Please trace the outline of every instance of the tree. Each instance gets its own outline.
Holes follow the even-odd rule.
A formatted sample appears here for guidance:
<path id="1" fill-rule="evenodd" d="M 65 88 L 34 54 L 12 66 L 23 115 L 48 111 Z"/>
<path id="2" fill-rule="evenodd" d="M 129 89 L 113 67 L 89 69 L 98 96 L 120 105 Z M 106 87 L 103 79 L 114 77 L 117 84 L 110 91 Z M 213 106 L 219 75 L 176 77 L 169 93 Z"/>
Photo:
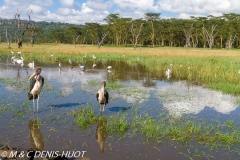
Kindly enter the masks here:
<path id="1" fill-rule="evenodd" d="M 138 42 L 139 37 L 141 34 L 140 35 L 142 28 L 143 24 L 142 22 L 139 26 L 139 29 L 138 27 L 134 27 L 133 23 L 132 21 L 131 31 L 132 37 L 132 41 L 134 49 L 135 51 L 136 47 L 136 46 Z"/>
<path id="2" fill-rule="evenodd" d="M 65 35 L 71 37 L 72 40 L 75 47 L 76 47 L 76 44 L 79 38 L 82 34 L 82 29 L 80 27 L 76 26 L 70 26 L 66 29 L 65 34 Z"/>
<path id="3" fill-rule="evenodd" d="M 30 19 L 32 12 L 33 14 L 32 10 L 27 11 L 27 14 L 29 18 L 29 20 L 25 27 L 26 28 L 22 28 L 24 27 L 24 23 L 23 25 L 20 18 L 20 13 L 18 13 L 18 9 L 16 15 L 15 13 L 15 18 L 16 32 L 16 36 L 18 47 L 19 48 L 23 47 L 22 46 L 22 40 L 23 36 L 25 33 L 25 32 L 28 28 L 29 26 L 30 28 L 30 20 L 32 19 Z"/>
<path id="4" fill-rule="evenodd" d="M 56 42 L 58 42 L 63 43 L 65 39 L 64 38 L 64 30 L 62 29 L 56 29 L 52 31 L 51 31 L 50 35 L 52 39 Z"/>
<path id="5" fill-rule="evenodd" d="M 101 27 L 99 23 L 85 23 L 87 28 L 88 34 L 90 34 L 92 46 L 94 44 L 97 44 L 98 40 L 98 35 L 101 29 Z"/>
<path id="6" fill-rule="evenodd" d="M 217 33 L 217 31 L 215 34 L 213 33 L 217 25 L 213 25 L 212 27 L 211 25 L 211 30 L 209 31 L 205 28 L 203 27 L 204 30 L 206 35 L 208 44 L 210 49 L 212 48 L 214 42 L 214 38 Z"/>
<path id="7" fill-rule="evenodd" d="M 152 30 L 151 35 L 151 39 L 153 47 L 154 47 L 154 41 L 155 37 L 154 28 L 154 23 L 153 22 L 161 18 L 159 17 L 160 15 L 160 13 L 147 13 L 144 15 L 146 20 L 149 21 L 150 21 Z"/>

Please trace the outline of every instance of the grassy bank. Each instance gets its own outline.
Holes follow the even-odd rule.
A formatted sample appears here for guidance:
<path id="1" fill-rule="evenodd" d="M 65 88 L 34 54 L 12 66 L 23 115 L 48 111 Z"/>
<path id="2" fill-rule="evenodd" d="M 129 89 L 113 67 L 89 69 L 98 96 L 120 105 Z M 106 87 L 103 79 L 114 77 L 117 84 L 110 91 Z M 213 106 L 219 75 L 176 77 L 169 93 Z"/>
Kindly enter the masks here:
<path id="1" fill-rule="evenodd" d="M 43 62 L 58 60 L 67 62 L 70 57 L 75 63 L 81 63 L 85 60 L 93 60 L 92 56 L 95 55 L 97 59 L 103 62 L 110 60 L 120 60 L 124 61 L 130 65 L 136 65 L 140 64 L 145 66 L 150 75 L 153 74 L 160 78 L 164 78 L 166 77 L 165 73 L 168 68 L 172 70 L 172 74 L 171 79 L 180 80 L 186 80 L 190 83 L 200 85 L 227 93 L 238 95 L 240 94 L 240 50 L 220 50 L 198 49 L 188 49 L 187 51 L 183 48 L 171 48 L 167 47 L 155 48 L 137 48 L 135 51 L 133 48 L 121 47 L 107 47 L 97 48 L 97 46 L 81 45 L 74 47 L 73 45 L 59 44 L 47 44 L 30 46 L 25 44 L 22 49 L 18 49 L 16 44 L 11 44 L 12 49 L 8 49 L 6 44 L 2 43 L 0 46 L 0 51 L 2 55 L 7 55 L 11 56 L 10 50 L 16 52 L 21 50 L 23 58 L 29 61 L 36 60 Z M 86 52 L 87 57 L 83 58 Z M 140 61 L 136 60 L 139 56 Z"/>

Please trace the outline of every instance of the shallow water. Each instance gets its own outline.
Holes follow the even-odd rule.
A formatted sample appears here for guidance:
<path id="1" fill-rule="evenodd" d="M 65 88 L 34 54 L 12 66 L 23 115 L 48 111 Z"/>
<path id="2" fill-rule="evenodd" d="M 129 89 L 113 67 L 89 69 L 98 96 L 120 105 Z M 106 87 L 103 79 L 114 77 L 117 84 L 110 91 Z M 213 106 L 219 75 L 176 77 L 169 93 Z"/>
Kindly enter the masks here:
<path id="1" fill-rule="evenodd" d="M 189 115 L 193 115 L 197 117 L 211 119 L 216 118 L 223 122 L 229 119 L 239 122 L 238 116 L 240 112 L 236 102 L 239 98 L 216 91 L 207 89 L 202 86 L 189 85 L 184 81 L 175 81 L 171 78 L 161 79 L 155 75 L 149 74 L 145 67 L 139 64 L 131 66 L 123 61 L 109 61 L 105 64 L 100 61 L 95 62 L 97 66 L 92 70 L 93 61 L 88 61 L 83 64 L 87 67 L 84 72 L 75 64 L 71 70 L 67 63 L 62 65 L 62 70 L 59 70 L 58 63 L 53 62 L 45 64 L 36 61 L 35 64 L 41 67 L 42 71 L 41 75 L 45 78 L 45 83 L 40 97 L 38 114 L 33 112 L 34 108 L 32 102 L 28 100 L 27 94 L 28 90 L 28 78 L 36 69 L 32 69 L 27 66 L 27 61 L 22 68 L 5 57 L 0 60 L 0 77 L 7 81 L 0 81 L 0 97 L 1 107 L 8 108 L 0 110 L 0 128 L 1 132 L 0 139 L 0 144 L 9 144 L 14 147 L 22 149 L 33 148 L 38 144 L 42 150 L 49 151 L 88 151 L 84 154 L 91 159 L 188 159 L 188 150 L 200 149 L 204 150 L 217 159 L 237 157 L 236 153 L 228 153 L 220 150 L 210 151 L 196 144 L 191 144 L 191 148 L 167 141 L 159 143 L 148 141 L 147 143 L 145 137 L 140 135 L 131 137 L 117 138 L 107 134 L 104 143 L 104 154 L 100 150 L 100 145 L 96 138 L 97 130 L 97 124 L 85 130 L 79 129 L 74 122 L 75 120 L 68 114 L 77 108 L 82 108 L 87 104 L 92 104 L 95 113 L 99 114 L 99 108 L 96 100 L 95 95 L 100 86 L 101 81 L 112 81 L 125 87 L 119 91 L 109 89 L 110 100 L 106 107 L 103 115 L 107 117 L 114 114 L 123 112 L 131 114 L 135 105 L 140 113 L 147 114 L 153 117 L 158 116 L 159 112 L 164 111 L 179 117 Z M 34 125 L 34 120 L 41 121 L 41 126 Z M 110 72 L 105 69 L 110 64 L 113 68 Z M 35 138 L 39 142 L 34 142 Z"/>

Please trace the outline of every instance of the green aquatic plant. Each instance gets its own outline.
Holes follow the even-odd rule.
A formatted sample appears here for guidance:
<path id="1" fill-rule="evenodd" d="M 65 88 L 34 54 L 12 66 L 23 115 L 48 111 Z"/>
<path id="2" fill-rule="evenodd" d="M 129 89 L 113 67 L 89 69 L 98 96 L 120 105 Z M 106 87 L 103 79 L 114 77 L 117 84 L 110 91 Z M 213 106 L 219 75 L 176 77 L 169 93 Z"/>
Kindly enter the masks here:
<path id="1" fill-rule="evenodd" d="M 80 109 L 76 109 L 76 110 L 72 112 L 72 116 L 76 119 L 76 123 L 80 128 L 85 129 L 88 127 L 89 127 L 94 124 L 98 121 L 98 118 L 96 114 L 95 115 L 91 106 L 91 104 L 87 104 L 87 106 L 85 107 Z"/>
<path id="2" fill-rule="evenodd" d="M 121 113 L 118 113 L 109 117 L 108 120 L 108 132 L 113 134 L 117 133 L 115 134 L 123 135 L 129 128 L 130 130 L 130 123 L 128 122 L 127 115 L 123 113 L 119 112 Z"/>

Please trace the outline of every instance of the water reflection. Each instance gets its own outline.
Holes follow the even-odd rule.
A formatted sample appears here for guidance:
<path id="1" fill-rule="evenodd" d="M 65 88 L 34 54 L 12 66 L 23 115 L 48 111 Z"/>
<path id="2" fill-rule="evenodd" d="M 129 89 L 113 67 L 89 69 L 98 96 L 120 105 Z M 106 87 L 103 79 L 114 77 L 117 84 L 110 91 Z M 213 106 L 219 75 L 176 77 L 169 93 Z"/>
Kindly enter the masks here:
<path id="1" fill-rule="evenodd" d="M 88 85 L 90 81 L 114 81 L 114 82 L 124 86 L 116 91 L 111 91 L 111 100 L 113 100 L 111 104 L 116 103 L 112 107 L 123 107 L 127 105 L 136 104 L 148 105 L 154 102 L 157 106 L 162 107 L 162 106 L 172 114 L 180 116 L 184 114 L 198 114 L 207 107 L 211 108 L 220 113 L 224 114 L 228 114 L 237 108 L 236 100 L 239 96 L 237 98 L 230 95 L 226 95 L 221 92 L 210 90 L 201 86 L 189 85 L 184 81 L 163 81 L 148 71 L 143 65 L 139 64 L 132 66 L 123 61 L 112 61 L 102 62 L 97 59 L 97 63 L 92 60 L 84 62 L 84 66 L 87 66 L 84 74 L 79 75 L 79 66 L 71 68 L 69 73 L 68 63 L 60 70 L 56 64 L 52 67 L 47 64 L 42 64 L 43 71 L 42 74 L 49 82 L 55 86 L 54 90 L 63 96 L 61 103 L 65 103 L 65 98 L 69 101 L 77 102 L 81 103 L 94 98 L 95 92 L 98 88 L 93 85 Z M 16 71 L 15 67 L 11 67 L 5 68 L 6 65 L 1 65 L 0 77 L 11 78 L 16 78 Z M 18 70 L 17 78 L 20 79 L 20 73 L 22 78 L 27 76 L 25 73 Z M 112 72 L 108 73 L 106 69 L 107 66 L 112 66 Z M 7 85 L 5 90 L 14 91 L 10 85 Z M 73 97 L 77 97 L 81 94 L 81 99 L 76 101 Z M 52 99 L 45 97 L 46 104 L 48 100 L 52 103 Z M 93 63 L 97 64 L 97 68 L 93 69 L 92 68 Z M 84 96 L 80 92 L 84 92 Z M 123 100 L 125 104 L 121 103 Z"/>
<path id="2" fill-rule="evenodd" d="M 98 123 L 96 130 L 95 135 L 97 141 L 100 146 L 100 152 L 103 153 L 104 153 L 105 149 L 104 148 L 104 144 L 106 140 L 108 134 L 107 129 L 108 120 L 107 119 L 105 116 L 101 116 Z"/>
<path id="3" fill-rule="evenodd" d="M 38 151 L 42 151 L 44 147 L 44 140 L 40 130 L 40 120 L 38 119 L 38 115 L 36 112 L 33 119 L 29 121 L 29 124 L 28 124 L 30 132 L 30 141 L 33 148 Z"/>
<path id="4" fill-rule="evenodd" d="M 235 104 L 236 100 L 233 96 L 225 94 L 221 92 L 216 91 L 207 89 L 202 87 L 203 86 L 190 86 L 188 85 L 184 82 L 175 82 L 170 85 L 163 86 L 159 91 L 160 95 L 159 93 L 160 100 L 165 108 L 169 110 L 170 113 L 180 116 L 183 114 L 197 114 L 199 113 L 207 107 L 212 108 L 218 112 L 224 114 L 228 114 L 233 111 L 238 107 L 236 103 Z"/>

